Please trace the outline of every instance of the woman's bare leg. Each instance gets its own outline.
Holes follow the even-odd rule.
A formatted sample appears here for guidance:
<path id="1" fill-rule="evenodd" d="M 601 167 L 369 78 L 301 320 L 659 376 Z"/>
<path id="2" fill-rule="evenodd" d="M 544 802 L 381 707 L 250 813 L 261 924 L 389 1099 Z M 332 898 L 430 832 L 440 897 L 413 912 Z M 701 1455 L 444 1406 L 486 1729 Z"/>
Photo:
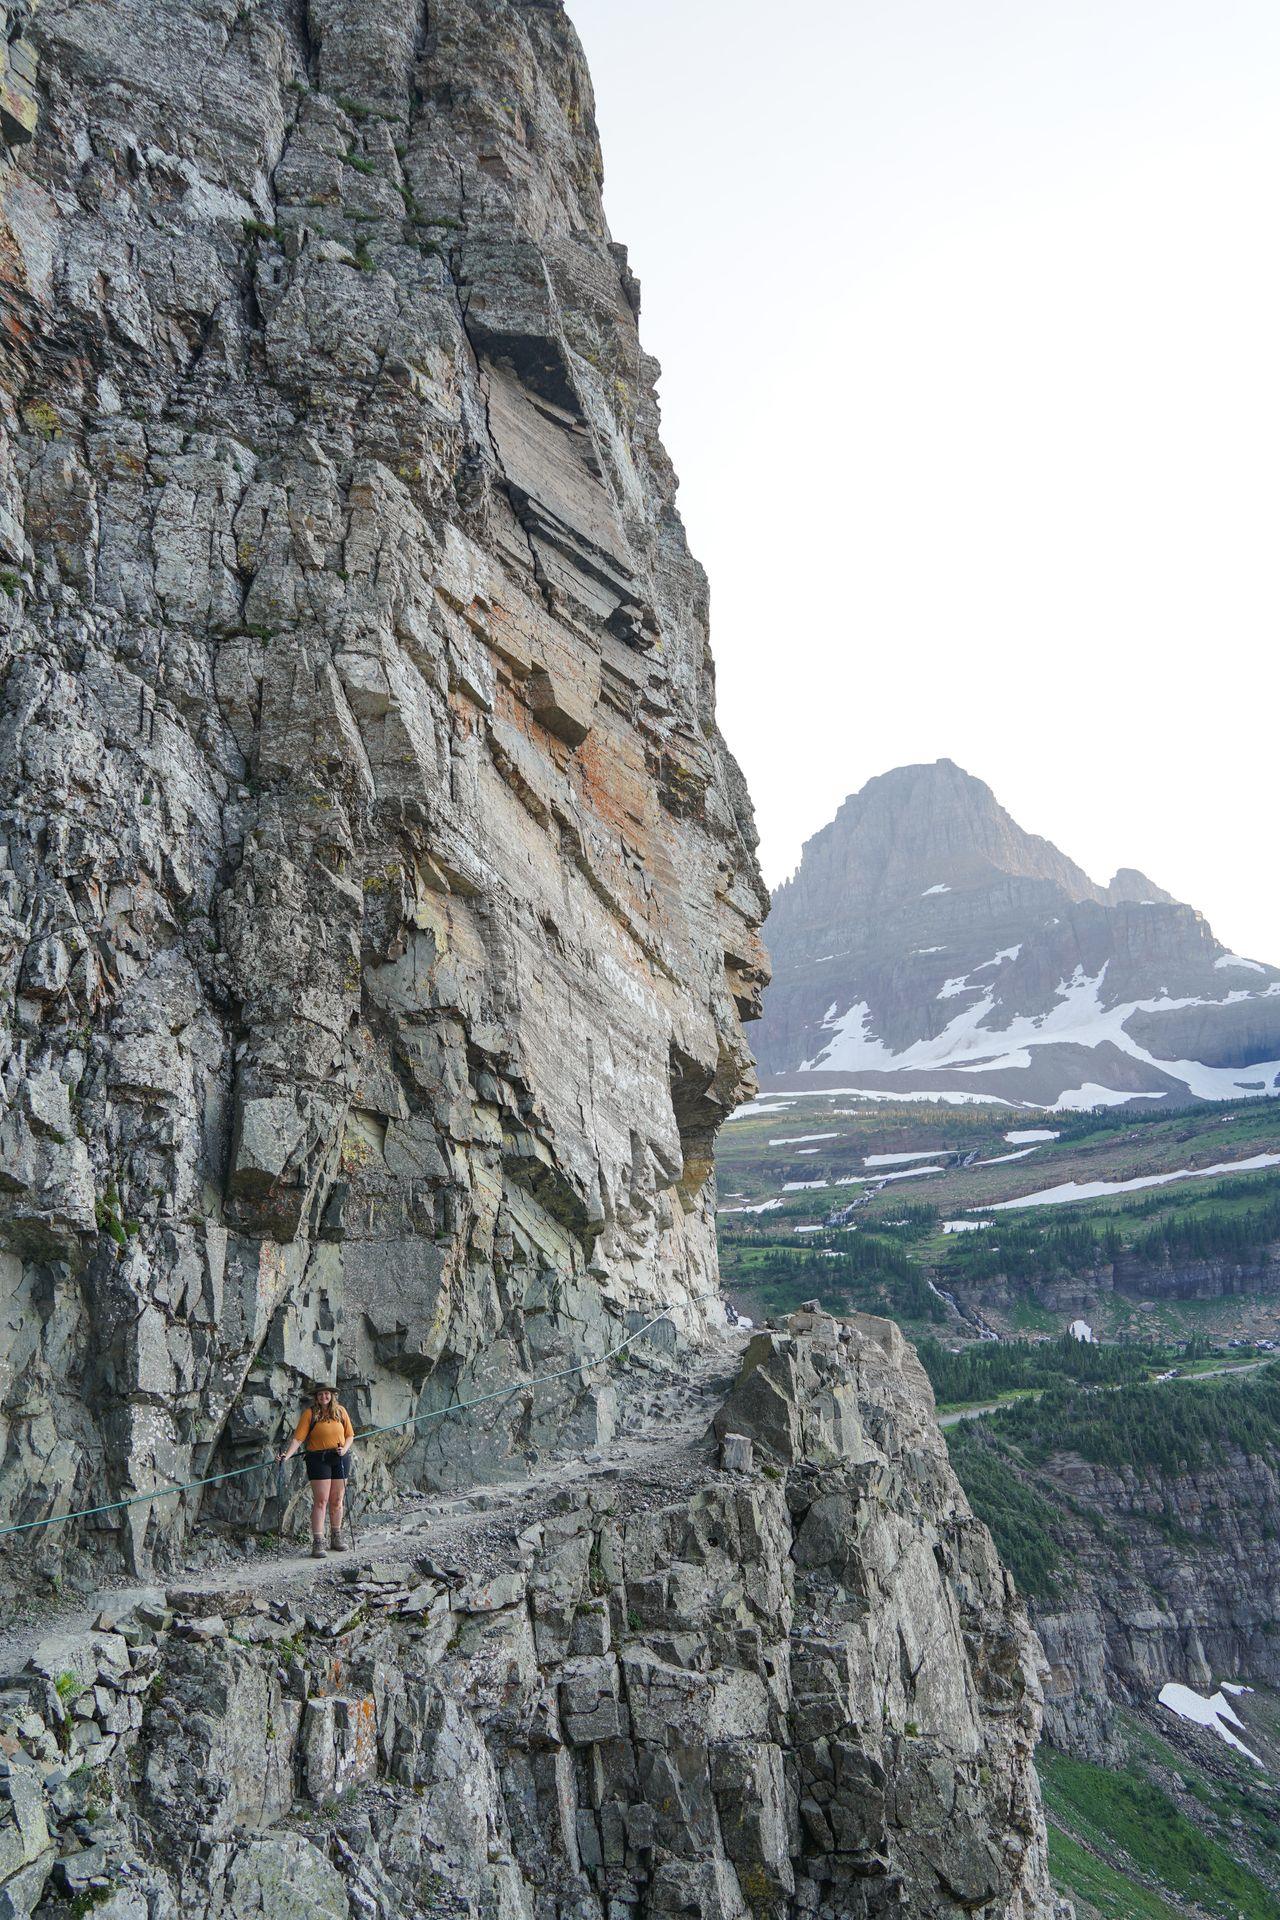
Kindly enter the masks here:
<path id="1" fill-rule="evenodd" d="M 323 1546 L 325 1534 L 325 1517 L 330 1498 L 331 1487 L 335 1484 L 329 1479 L 316 1479 L 310 1482 L 312 1496 L 311 1529 L 313 1543 L 319 1541 Z"/>
<path id="2" fill-rule="evenodd" d="M 329 1482 L 329 1494 L 328 1499 L 330 1523 L 333 1534 L 339 1533 L 343 1523 L 345 1481 L 339 1477 Z"/>

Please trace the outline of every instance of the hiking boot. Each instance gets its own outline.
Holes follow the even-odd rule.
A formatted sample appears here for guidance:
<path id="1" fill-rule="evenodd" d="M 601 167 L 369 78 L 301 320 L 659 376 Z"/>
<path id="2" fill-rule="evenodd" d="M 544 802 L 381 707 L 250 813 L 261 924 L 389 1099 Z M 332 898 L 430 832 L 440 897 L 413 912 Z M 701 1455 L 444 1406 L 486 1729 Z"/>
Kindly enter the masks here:
<path id="1" fill-rule="evenodd" d="M 324 1558 L 326 1555 L 326 1550 L 322 1538 L 313 1535 L 311 1549 L 311 1558 Z"/>
<path id="2" fill-rule="evenodd" d="M 330 1550 L 334 1552 L 340 1552 L 344 1550 L 343 1532 L 341 1527 L 331 1527 L 331 1545 Z"/>

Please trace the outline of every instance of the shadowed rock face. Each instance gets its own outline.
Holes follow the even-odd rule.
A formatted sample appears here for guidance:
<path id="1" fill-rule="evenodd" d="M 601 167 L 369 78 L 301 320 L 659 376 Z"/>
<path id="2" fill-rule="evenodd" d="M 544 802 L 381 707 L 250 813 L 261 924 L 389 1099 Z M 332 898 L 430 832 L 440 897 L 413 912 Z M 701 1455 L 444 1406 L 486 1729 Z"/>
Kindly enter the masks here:
<path id="1" fill-rule="evenodd" d="M 691 1337 L 717 1317 L 709 1153 L 718 1122 L 752 1084 L 743 1031 L 765 976 L 756 930 L 765 909 L 744 785 L 716 729 L 704 578 L 686 548 L 636 320 L 639 289 L 604 224 L 590 84 L 573 30 L 557 4 L 284 0 L 91 0 L 43 7 L 28 28 L 42 104 L 32 140 L 9 151 L 4 186 L 4 447 L 0 475 L 0 733 L 6 851 L 0 873 L 3 1517 L 24 1517 L 258 1456 L 308 1375 L 335 1376 L 356 1421 L 384 1423 L 484 1386 L 598 1354 L 660 1304 Z M 518 1464 L 553 1431 L 542 1403 L 523 1398 L 485 1425 L 416 1443 L 400 1470 L 447 1480 Z M 162 1528 L 139 1506 L 113 1538 L 134 1562 L 182 1537 L 172 1502 Z M 593 1439 L 610 1405 L 584 1390 L 571 1417 Z M 263 1491 L 245 1479 L 222 1510 L 260 1516 Z"/>
<path id="2" fill-rule="evenodd" d="M 805 847 L 798 873 L 776 891 L 767 932 L 776 974 L 755 1046 L 762 1069 L 772 1075 L 807 1075 L 798 1085 L 851 1084 L 872 1089 L 949 1090 L 1045 1104 L 1092 1105 L 1098 1097 L 1155 1096 L 1175 1103 L 1275 1091 L 1280 1082 L 1280 971 L 1226 952 L 1201 915 L 1126 867 L 1103 890 L 1050 843 L 1019 828 L 986 785 L 947 760 L 896 769 L 867 783 Z"/>

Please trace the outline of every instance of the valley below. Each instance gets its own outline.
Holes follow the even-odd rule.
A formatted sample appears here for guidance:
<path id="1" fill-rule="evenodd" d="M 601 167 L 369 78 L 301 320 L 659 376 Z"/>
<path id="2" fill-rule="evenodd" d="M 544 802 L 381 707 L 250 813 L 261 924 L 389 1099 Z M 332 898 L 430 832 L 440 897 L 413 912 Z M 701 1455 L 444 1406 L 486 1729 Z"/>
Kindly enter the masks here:
<path id="1" fill-rule="evenodd" d="M 886 1313 L 908 1331 L 931 1379 L 953 1467 L 1026 1599 L 1047 1660 L 1045 1731 L 1039 1758 L 1055 1880 L 1084 1916 L 1273 1915 L 1280 1906 L 1280 1363 L 1280 1117 L 1270 1104 L 1201 1105 L 1166 1114 L 1129 1107 L 1047 1116 L 995 1104 L 884 1100 L 769 1081 L 721 1134 L 718 1230 L 727 1297 L 746 1320 L 768 1319 L 812 1297 L 830 1310 Z"/>

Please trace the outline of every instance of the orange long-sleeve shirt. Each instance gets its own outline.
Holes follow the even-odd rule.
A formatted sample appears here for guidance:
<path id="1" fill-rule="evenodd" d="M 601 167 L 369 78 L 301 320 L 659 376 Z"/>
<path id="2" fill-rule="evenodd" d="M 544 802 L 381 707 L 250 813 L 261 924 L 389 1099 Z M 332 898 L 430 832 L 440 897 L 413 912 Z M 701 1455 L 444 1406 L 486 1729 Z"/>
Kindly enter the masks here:
<path id="1" fill-rule="evenodd" d="M 319 1417 L 311 1407 L 305 1410 L 295 1429 L 294 1440 L 310 1451 L 338 1449 L 354 1437 L 354 1430 L 346 1410 L 339 1404 L 333 1402 L 328 1417 Z"/>

